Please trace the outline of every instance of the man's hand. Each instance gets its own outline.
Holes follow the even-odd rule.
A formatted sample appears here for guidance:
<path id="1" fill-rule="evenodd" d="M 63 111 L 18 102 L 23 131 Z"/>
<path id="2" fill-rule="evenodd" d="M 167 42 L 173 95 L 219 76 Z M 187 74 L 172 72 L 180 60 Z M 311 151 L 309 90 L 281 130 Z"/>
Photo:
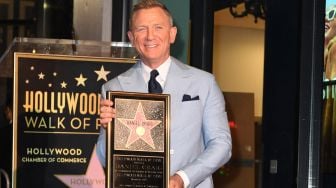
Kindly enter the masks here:
<path id="1" fill-rule="evenodd" d="M 113 102 L 109 100 L 103 100 L 103 98 L 100 102 L 100 124 L 105 128 L 106 128 L 108 123 L 112 121 L 113 118 L 115 118 L 115 113 L 116 113 L 114 108 L 112 108 Z"/>
<path id="2" fill-rule="evenodd" d="M 183 188 L 184 186 L 183 180 L 182 179 L 179 175 L 175 174 L 172 176 L 170 176 L 169 184 L 169 188 Z"/>

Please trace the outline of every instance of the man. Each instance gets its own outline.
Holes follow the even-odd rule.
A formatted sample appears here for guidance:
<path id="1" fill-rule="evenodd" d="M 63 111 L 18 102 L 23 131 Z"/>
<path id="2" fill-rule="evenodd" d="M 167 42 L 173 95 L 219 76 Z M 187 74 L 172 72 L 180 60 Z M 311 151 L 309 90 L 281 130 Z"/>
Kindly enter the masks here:
<path id="1" fill-rule="evenodd" d="M 171 140 L 170 173 L 169 187 L 194 187 L 207 188 L 213 187 L 211 174 L 228 161 L 231 156 L 231 137 L 226 115 L 224 99 L 221 91 L 212 75 L 182 63 L 176 59 L 170 56 L 170 46 L 175 40 L 177 28 L 173 26 L 173 20 L 171 15 L 164 5 L 155 0 L 143 0 L 134 6 L 130 21 L 130 29 L 128 36 L 132 44 L 138 52 L 141 60 L 126 72 L 109 81 L 102 86 L 102 94 L 105 99 L 106 91 L 113 90 L 135 92 L 148 92 L 150 76 L 150 72 L 155 69 L 160 73 L 155 79 L 160 83 L 160 90 L 162 87 L 163 93 L 170 94 L 171 98 Z M 112 108 L 112 102 L 104 99 L 101 102 L 100 116 L 102 125 L 106 126 L 115 116 L 115 109 Z M 101 129 L 101 133 L 98 142 L 97 152 L 101 161 L 105 164 L 105 129 Z"/>

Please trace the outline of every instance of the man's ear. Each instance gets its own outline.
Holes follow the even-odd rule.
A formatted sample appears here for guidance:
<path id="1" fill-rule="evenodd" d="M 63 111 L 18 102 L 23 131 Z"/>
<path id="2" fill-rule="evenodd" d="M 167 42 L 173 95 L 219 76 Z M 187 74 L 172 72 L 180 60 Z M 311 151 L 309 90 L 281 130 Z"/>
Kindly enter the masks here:
<path id="1" fill-rule="evenodd" d="M 133 38 L 133 33 L 130 31 L 128 31 L 127 34 L 129 39 L 133 46 L 134 36 Z"/>
<path id="2" fill-rule="evenodd" d="M 175 41 L 177 33 L 177 27 L 174 26 L 170 28 L 170 42 L 172 45 Z"/>

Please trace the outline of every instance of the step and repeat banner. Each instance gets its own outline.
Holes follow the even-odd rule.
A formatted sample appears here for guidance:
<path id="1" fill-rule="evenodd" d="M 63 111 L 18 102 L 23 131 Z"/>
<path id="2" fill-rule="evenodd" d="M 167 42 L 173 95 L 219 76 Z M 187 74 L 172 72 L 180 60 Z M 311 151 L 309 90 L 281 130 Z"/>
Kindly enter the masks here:
<path id="1" fill-rule="evenodd" d="M 95 146 L 99 133 L 100 126 L 99 117 L 100 87 L 108 80 L 127 70 L 135 63 L 135 59 L 120 59 L 66 56 L 19 53 L 15 53 L 14 58 L 14 136 L 13 187 L 46 187 L 50 188 L 71 187 L 105 187 L 104 171 L 96 155 Z"/>

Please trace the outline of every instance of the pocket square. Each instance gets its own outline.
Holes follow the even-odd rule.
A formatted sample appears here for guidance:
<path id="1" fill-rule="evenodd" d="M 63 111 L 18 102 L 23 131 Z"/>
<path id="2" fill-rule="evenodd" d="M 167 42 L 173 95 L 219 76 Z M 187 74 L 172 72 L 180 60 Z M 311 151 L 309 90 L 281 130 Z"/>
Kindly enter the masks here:
<path id="1" fill-rule="evenodd" d="M 190 95 L 184 94 L 182 100 L 182 102 L 187 101 L 199 100 L 199 96 L 196 96 L 192 98 L 191 97 Z"/>

